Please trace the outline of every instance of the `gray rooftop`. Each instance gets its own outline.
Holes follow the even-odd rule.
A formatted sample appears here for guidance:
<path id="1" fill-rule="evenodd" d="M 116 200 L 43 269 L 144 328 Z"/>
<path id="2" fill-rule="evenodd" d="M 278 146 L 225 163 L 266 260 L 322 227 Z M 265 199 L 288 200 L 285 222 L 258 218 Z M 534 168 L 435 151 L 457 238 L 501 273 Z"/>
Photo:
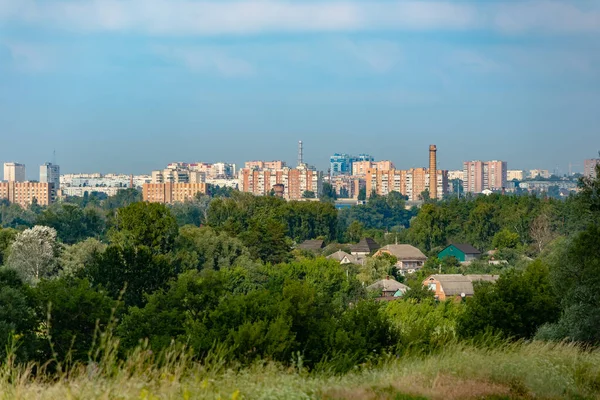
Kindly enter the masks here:
<path id="1" fill-rule="evenodd" d="M 406 244 L 393 244 L 384 246 L 379 250 L 386 251 L 395 256 L 399 261 L 404 260 L 409 260 L 424 261 L 428 258 L 417 248 L 413 246 Z"/>

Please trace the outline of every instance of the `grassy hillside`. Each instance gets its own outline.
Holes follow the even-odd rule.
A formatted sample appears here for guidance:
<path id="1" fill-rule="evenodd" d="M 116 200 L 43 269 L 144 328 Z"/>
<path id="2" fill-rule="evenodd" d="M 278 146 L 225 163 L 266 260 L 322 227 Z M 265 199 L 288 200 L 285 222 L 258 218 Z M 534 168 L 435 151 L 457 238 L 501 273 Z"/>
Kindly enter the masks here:
<path id="1" fill-rule="evenodd" d="M 334 375 L 325 370 L 309 372 L 303 369 L 301 360 L 296 360 L 294 368 L 284 368 L 274 363 L 258 363 L 246 368 L 224 365 L 217 356 L 202 365 L 191 362 L 180 352 L 171 352 L 163 357 L 155 357 L 151 352 L 138 350 L 124 362 L 115 362 L 111 354 L 102 356 L 99 362 L 91 365 L 77 365 L 57 371 L 55 379 L 34 378 L 34 371 L 45 367 L 33 364 L 26 367 L 10 367 L 10 360 L 1 367 L 0 398 L 21 399 L 192 399 L 198 398 L 221 399 L 303 399 L 314 398 L 337 399 L 411 399 L 418 398 L 451 399 L 486 398 L 560 398 L 589 399 L 600 398 L 600 350 L 585 352 L 571 345 L 530 343 L 526 344 L 514 344 L 488 349 L 457 345 L 450 346 L 440 353 L 422 358 L 410 356 L 376 361 L 362 366 L 355 371 L 341 376 Z M 53 368 L 51 363 L 45 368 Z"/>

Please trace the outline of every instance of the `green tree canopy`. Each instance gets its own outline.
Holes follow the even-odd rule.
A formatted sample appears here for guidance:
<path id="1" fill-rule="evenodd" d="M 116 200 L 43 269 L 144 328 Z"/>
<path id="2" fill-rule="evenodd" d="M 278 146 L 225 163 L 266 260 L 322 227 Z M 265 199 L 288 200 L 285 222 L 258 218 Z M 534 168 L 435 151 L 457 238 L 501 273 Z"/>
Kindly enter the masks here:
<path id="1" fill-rule="evenodd" d="M 114 222 L 114 230 L 111 236 L 111 240 L 116 243 L 120 242 L 128 245 L 139 246 L 145 246 L 151 249 L 153 252 L 165 254 L 172 250 L 178 233 L 178 226 L 175 219 L 165 205 L 156 203 L 137 202 L 118 210 Z"/>
<path id="2" fill-rule="evenodd" d="M 135 305 L 141 306 L 145 303 L 145 294 L 150 294 L 157 290 L 165 287 L 170 279 L 176 276 L 178 267 L 169 256 L 154 253 L 148 246 L 131 246 L 109 245 L 103 253 L 95 253 L 92 262 L 84 269 L 83 274 L 94 286 L 104 288 L 113 299 L 118 299 L 122 290 L 126 288 L 123 299 L 126 306 Z"/>
<path id="3" fill-rule="evenodd" d="M 34 332 L 38 323 L 35 315 L 34 302 L 31 295 L 31 291 L 23 282 L 16 271 L 4 267 L 0 267 L 0 359 L 5 359 L 7 347 L 13 344 L 17 347 L 17 355 L 20 361 L 28 360 L 33 356 L 36 340 Z"/>
<path id="4" fill-rule="evenodd" d="M 38 316 L 42 322 L 40 337 L 40 360 L 48 360 L 53 358 L 53 351 L 59 361 L 64 361 L 68 354 L 74 360 L 88 360 L 88 351 L 90 353 L 97 328 L 101 331 L 105 330 L 110 318 L 113 309 L 117 306 L 116 302 L 103 292 L 93 289 L 88 281 L 84 279 L 61 278 L 52 280 L 42 280 L 34 292 Z M 49 325 L 46 316 L 50 314 Z M 50 341 L 53 347 L 50 349 Z"/>
<path id="5" fill-rule="evenodd" d="M 506 337 L 521 338 L 531 338 L 542 324 L 556 321 L 559 314 L 559 305 L 557 297 L 550 283 L 549 268 L 538 260 L 529 264 L 524 271 L 510 270 L 501 275 L 496 283 L 485 282 L 475 283 L 475 294 L 471 299 L 467 299 L 467 307 L 459 322 L 459 330 L 464 337 L 476 336 L 487 331 L 499 332 Z"/>
<path id="6" fill-rule="evenodd" d="M 57 232 L 58 238 L 63 242 L 67 244 L 73 244 L 90 237 L 99 237 L 104 231 L 106 223 L 104 215 L 100 210 L 93 208 L 88 208 L 82 209 L 76 205 L 67 203 L 58 203 L 48 208 L 39 215 L 36 221 L 37 225 L 44 225 L 54 228 Z"/>

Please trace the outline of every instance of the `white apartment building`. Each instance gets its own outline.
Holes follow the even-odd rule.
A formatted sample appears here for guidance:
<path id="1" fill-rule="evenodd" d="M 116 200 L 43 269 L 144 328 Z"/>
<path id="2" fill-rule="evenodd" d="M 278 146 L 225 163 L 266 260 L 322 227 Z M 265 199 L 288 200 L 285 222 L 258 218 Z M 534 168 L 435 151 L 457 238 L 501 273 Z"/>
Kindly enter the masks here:
<path id="1" fill-rule="evenodd" d="M 8 182 L 26 182 L 25 165 L 23 164 L 11 162 L 7 162 L 9 163 L 4 163 L 4 180 Z"/>
<path id="2" fill-rule="evenodd" d="M 548 170 L 537 169 L 533 169 L 529 171 L 529 178 L 534 179 L 538 177 L 545 178 L 550 178 L 551 175 Z"/>
<path id="3" fill-rule="evenodd" d="M 449 170 L 448 173 L 448 180 L 451 181 L 456 180 L 454 179 L 464 180 L 464 171 L 462 170 Z"/>
<path id="4" fill-rule="evenodd" d="M 132 179 L 132 175 L 118 174 L 108 174 L 104 175 L 99 173 L 93 173 L 91 174 L 65 174 L 60 176 L 60 187 L 64 189 L 72 187 L 97 188 L 119 188 L 117 189 L 127 188 L 131 185 L 131 181 L 133 180 L 133 186 L 140 189 L 145 183 L 150 183 L 151 179 L 152 179 L 150 175 L 134 175 Z"/>
<path id="5" fill-rule="evenodd" d="M 521 170 L 508 170 L 507 173 L 507 180 L 510 181 L 516 180 L 521 181 L 525 179 L 525 171 Z"/>
<path id="6" fill-rule="evenodd" d="M 60 187 L 60 166 L 50 163 L 46 163 L 40 166 L 40 183 L 52 183 L 54 190 L 58 190 Z"/>

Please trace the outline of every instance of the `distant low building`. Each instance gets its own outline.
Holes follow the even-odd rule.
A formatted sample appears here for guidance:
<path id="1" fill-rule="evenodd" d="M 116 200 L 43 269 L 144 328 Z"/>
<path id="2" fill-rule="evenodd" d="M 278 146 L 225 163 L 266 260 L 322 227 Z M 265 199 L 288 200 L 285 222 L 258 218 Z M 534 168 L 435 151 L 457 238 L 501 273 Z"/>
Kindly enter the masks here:
<path id="1" fill-rule="evenodd" d="M 532 179 L 541 178 L 539 177 L 546 179 L 550 178 L 551 174 L 548 170 L 537 169 L 533 169 L 529 171 L 529 173 L 528 178 Z"/>
<path id="2" fill-rule="evenodd" d="M 438 258 L 441 260 L 448 257 L 453 257 L 457 258 L 461 262 L 469 262 L 475 260 L 481 256 L 481 252 L 469 244 L 460 244 L 451 244 L 445 248 L 438 254 Z"/>
<path id="3" fill-rule="evenodd" d="M 324 240 L 316 239 L 314 240 L 307 240 L 301 243 L 296 246 L 297 249 L 302 250 L 313 252 L 320 252 L 325 246 Z"/>
<path id="4" fill-rule="evenodd" d="M 375 300 L 382 301 L 390 301 L 398 299 L 402 297 L 405 293 L 411 289 L 408 286 L 396 281 L 388 276 L 384 279 L 380 280 L 376 282 L 371 285 L 367 286 L 367 291 L 377 291 L 381 293 L 379 297 Z"/>
<path id="5" fill-rule="evenodd" d="M 374 256 L 377 257 L 383 254 L 389 254 L 397 258 L 396 266 L 401 273 L 401 274 L 414 273 L 422 268 L 427 258 L 419 249 L 411 245 L 405 244 L 393 244 L 391 245 L 386 245 L 377 251 Z"/>
<path id="6" fill-rule="evenodd" d="M 347 253 L 341 250 L 338 250 L 338 251 L 326 257 L 328 259 L 339 261 L 338 262 L 343 265 L 346 264 L 362 264 L 361 260 L 355 256 Z"/>
<path id="7" fill-rule="evenodd" d="M 357 256 L 365 256 L 370 254 L 374 252 L 380 248 L 379 244 L 375 240 L 371 238 L 364 238 L 359 241 L 359 243 L 351 246 L 351 254 Z"/>
<path id="8" fill-rule="evenodd" d="M 442 301 L 453 298 L 459 298 L 472 297 L 474 294 L 474 288 L 473 283 L 479 281 L 485 281 L 494 282 L 498 279 L 498 275 L 472 275 L 450 274 L 434 274 L 426 278 L 421 284 L 426 287 L 435 292 L 435 296 L 438 300 Z"/>

